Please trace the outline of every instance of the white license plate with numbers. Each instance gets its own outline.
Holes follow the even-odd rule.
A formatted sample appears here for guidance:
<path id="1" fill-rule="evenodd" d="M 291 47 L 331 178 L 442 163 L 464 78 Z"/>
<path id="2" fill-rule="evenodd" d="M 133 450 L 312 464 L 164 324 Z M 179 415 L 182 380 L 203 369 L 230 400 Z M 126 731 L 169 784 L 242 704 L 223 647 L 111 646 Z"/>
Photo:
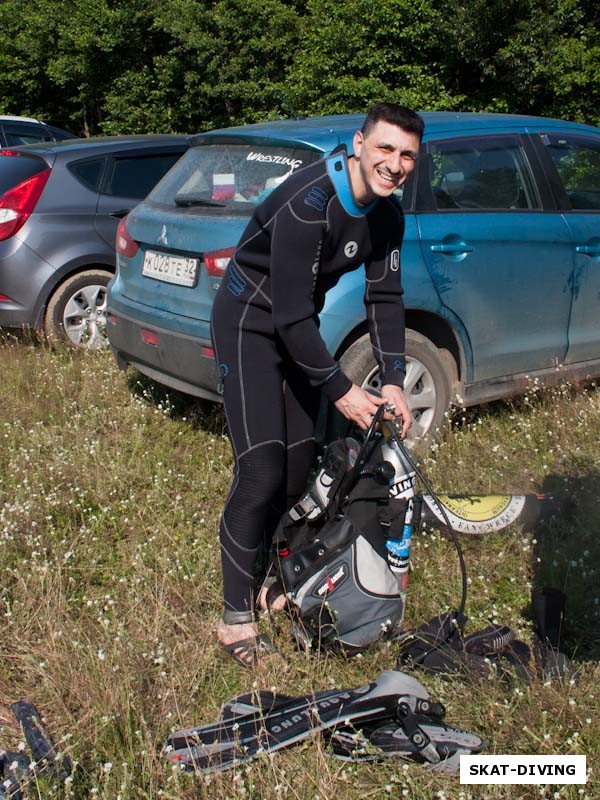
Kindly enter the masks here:
<path id="1" fill-rule="evenodd" d="M 193 287 L 197 284 L 199 259 L 176 256 L 149 250 L 145 252 L 142 271 L 143 275 L 165 282 L 189 287 Z"/>

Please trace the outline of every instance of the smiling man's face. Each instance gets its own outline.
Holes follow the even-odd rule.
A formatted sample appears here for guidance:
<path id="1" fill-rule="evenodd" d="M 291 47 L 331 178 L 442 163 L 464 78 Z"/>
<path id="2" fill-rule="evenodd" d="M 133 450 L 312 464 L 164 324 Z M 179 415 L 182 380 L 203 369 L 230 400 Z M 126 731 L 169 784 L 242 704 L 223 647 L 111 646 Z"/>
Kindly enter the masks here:
<path id="1" fill-rule="evenodd" d="M 350 159 L 349 164 L 352 187 L 356 199 L 359 203 L 367 204 L 379 197 L 388 197 L 408 179 L 415 166 L 419 151 L 420 141 L 417 134 L 407 132 L 396 125 L 380 120 L 365 135 L 359 130 L 354 137 L 354 159 Z"/>

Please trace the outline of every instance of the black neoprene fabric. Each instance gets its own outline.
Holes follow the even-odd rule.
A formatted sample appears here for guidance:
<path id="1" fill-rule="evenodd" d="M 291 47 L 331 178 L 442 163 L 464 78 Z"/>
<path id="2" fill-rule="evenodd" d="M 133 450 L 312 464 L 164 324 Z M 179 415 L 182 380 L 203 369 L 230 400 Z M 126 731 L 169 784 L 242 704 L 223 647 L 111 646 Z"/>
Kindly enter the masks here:
<path id="1" fill-rule="evenodd" d="M 326 347 L 319 333 L 318 314 L 323 306 L 326 292 L 347 272 L 366 264 L 365 303 L 372 345 L 384 383 L 402 386 L 405 373 L 404 346 L 404 320 L 399 255 L 404 227 L 402 210 L 393 198 L 382 198 L 368 208 L 358 206 L 351 195 L 345 150 L 339 151 L 291 175 L 255 210 L 230 263 L 213 306 L 212 335 L 221 376 L 226 415 L 235 459 L 234 481 L 222 516 L 220 534 L 226 610 L 253 611 L 256 562 L 263 547 L 268 547 L 279 516 L 302 494 L 314 455 L 314 429 L 322 392 L 333 402 L 346 393 L 352 385 Z"/>

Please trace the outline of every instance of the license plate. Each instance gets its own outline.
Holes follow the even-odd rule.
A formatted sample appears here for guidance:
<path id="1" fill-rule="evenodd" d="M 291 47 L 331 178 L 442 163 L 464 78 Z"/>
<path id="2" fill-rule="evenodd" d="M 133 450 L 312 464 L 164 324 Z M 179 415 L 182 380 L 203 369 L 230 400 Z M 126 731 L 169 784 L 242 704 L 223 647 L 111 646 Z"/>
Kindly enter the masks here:
<path id="1" fill-rule="evenodd" d="M 161 281 L 193 288 L 197 284 L 199 259 L 175 256 L 149 250 L 145 252 L 142 273 L 144 275 Z"/>

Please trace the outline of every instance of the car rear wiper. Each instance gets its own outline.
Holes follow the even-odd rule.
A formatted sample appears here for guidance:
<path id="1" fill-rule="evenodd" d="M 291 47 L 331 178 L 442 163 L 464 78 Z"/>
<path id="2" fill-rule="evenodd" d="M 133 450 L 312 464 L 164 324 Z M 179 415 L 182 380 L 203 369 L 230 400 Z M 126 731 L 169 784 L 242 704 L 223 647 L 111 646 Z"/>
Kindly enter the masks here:
<path id="1" fill-rule="evenodd" d="M 177 206 L 188 207 L 192 206 L 213 207 L 226 207 L 225 203 L 220 202 L 200 196 L 190 194 L 188 195 L 176 195 L 174 199 Z"/>

